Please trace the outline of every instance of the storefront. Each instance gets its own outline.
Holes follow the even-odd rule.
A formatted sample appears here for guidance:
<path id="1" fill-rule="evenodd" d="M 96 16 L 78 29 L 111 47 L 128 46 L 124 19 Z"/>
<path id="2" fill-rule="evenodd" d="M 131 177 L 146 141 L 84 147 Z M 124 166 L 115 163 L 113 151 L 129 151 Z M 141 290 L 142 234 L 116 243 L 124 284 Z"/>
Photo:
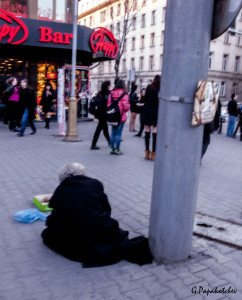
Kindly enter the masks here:
<path id="1" fill-rule="evenodd" d="M 37 92 L 38 103 L 40 103 L 42 93 L 46 83 L 50 82 L 55 91 L 57 87 L 57 69 L 66 66 L 70 66 L 72 54 L 72 42 L 73 36 L 72 32 L 73 28 L 71 24 L 44 21 L 40 20 L 19 18 L 0 8 L 0 51 L 1 55 L 0 62 L 0 98 L 5 88 L 5 80 L 11 76 L 15 76 L 21 78 L 27 77 L 30 84 Z M 113 37 L 112 33 L 103 28 L 98 28 L 97 30 L 93 30 L 87 27 L 77 25 L 77 32 L 78 37 L 77 44 L 77 65 L 89 67 L 94 61 L 102 60 L 113 59 L 117 56 L 118 49 L 117 42 Z M 78 77 L 81 70 L 79 70 L 77 76 Z"/>

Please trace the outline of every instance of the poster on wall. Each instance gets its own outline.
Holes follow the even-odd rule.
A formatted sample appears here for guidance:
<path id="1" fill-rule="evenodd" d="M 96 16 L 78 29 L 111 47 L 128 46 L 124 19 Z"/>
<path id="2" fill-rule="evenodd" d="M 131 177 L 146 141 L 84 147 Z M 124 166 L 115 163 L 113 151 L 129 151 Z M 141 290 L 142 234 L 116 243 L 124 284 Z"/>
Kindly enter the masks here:
<path id="1" fill-rule="evenodd" d="M 60 68 L 59 70 L 58 68 L 58 77 L 57 82 L 58 86 L 57 93 L 57 118 L 58 126 L 59 136 L 65 136 L 65 107 L 64 88 L 64 70 Z"/>

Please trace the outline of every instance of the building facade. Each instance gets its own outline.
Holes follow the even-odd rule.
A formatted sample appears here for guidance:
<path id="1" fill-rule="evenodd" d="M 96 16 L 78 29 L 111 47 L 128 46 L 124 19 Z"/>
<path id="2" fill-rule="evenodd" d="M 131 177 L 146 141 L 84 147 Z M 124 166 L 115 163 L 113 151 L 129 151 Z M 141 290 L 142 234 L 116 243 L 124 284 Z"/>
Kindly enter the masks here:
<path id="1" fill-rule="evenodd" d="M 119 0 L 83 0 L 79 2 L 78 19 L 79 24 L 93 28 L 102 26 L 110 29 L 118 40 L 126 39 L 126 45 L 120 59 L 119 72 L 119 77 L 126 80 L 128 84 L 130 80 L 137 84 L 139 89 L 147 86 L 152 80 L 156 74 L 160 74 L 162 68 L 166 5 L 166 0 L 159 1 L 155 0 L 133 0 L 129 1 Z M 242 11 L 235 20 L 234 27 L 215 40 L 211 41 L 209 62 L 208 62 L 209 78 L 221 83 L 221 101 L 229 100 L 231 93 L 236 92 L 242 96 L 242 65 L 241 61 L 242 47 Z M 91 73 L 92 87 L 93 92 L 99 89 L 102 81 L 110 79 L 114 81 L 116 75 L 115 70 L 115 61 L 108 61 L 91 66 Z M 124 22 L 129 22 L 128 30 L 123 37 Z M 127 9 L 127 4 L 131 10 Z"/>

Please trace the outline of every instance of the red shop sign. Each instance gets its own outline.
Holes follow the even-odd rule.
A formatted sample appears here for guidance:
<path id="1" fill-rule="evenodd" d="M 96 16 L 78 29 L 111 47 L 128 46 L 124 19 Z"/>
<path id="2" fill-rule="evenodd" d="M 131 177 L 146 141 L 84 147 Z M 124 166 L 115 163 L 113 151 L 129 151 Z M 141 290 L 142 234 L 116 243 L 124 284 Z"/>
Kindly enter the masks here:
<path id="1" fill-rule="evenodd" d="M 0 26 L 0 43 L 2 39 L 7 37 L 7 43 L 12 44 L 16 44 L 14 45 L 20 44 L 26 40 L 28 36 L 28 29 L 26 25 L 18 18 L 16 17 L 12 14 L 2 9 L 0 9 L 0 19 L 2 19 L 7 23 Z M 22 34 L 20 38 L 16 38 L 17 34 L 22 30 Z"/>
<path id="2" fill-rule="evenodd" d="M 118 52 L 118 45 L 116 40 L 114 37 L 112 32 L 107 29 L 103 27 L 99 27 L 95 29 L 95 30 L 92 34 L 90 40 L 90 44 L 92 49 L 94 53 L 101 52 L 103 51 L 105 56 L 112 57 L 110 58 L 114 58 L 117 56 Z"/>

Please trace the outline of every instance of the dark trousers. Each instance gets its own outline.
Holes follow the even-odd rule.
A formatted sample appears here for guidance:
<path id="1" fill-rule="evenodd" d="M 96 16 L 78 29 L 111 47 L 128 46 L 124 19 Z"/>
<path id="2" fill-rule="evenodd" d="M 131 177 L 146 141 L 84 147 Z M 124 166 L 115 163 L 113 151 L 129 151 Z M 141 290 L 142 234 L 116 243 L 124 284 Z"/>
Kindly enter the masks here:
<path id="1" fill-rule="evenodd" d="M 20 126 L 20 117 L 19 102 L 17 101 L 8 101 L 7 108 L 8 115 L 9 121 L 9 129 L 12 130 L 16 129 L 16 126 Z"/>
<path id="2" fill-rule="evenodd" d="M 103 130 L 103 133 L 109 145 L 110 141 L 110 138 L 108 130 L 108 126 L 106 120 L 101 119 L 100 118 L 97 126 L 93 137 L 92 146 L 95 146 L 102 130 Z"/>
<path id="3" fill-rule="evenodd" d="M 140 127 L 139 131 L 137 135 L 140 135 L 141 136 L 144 129 L 144 124 L 142 120 L 141 113 L 139 117 L 140 121 Z"/>

